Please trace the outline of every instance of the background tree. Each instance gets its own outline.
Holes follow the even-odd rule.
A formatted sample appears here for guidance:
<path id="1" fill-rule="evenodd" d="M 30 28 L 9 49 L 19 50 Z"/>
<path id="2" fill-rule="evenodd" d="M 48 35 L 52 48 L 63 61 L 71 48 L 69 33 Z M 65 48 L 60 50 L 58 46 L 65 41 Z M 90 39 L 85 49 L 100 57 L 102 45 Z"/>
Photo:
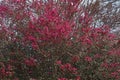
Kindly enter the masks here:
<path id="1" fill-rule="evenodd" d="M 94 20 L 93 25 L 97 26 L 106 24 L 107 25 L 108 25 L 114 30 L 117 32 L 119 32 L 120 20 L 120 4 L 119 6 L 120 2 L 119 0 L 88 0 L 86 5 L 84 5 L 85 9 L 89 12 L 90 15 L 94 16 Z"/>

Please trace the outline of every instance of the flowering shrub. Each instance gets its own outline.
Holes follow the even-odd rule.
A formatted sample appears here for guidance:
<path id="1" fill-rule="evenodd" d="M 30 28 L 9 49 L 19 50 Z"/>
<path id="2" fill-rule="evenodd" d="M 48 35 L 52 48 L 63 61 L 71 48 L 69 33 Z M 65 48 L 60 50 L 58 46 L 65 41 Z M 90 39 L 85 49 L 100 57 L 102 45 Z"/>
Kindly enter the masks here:
<path id="1" fill-rule="evenodd" d="M 110 32 L 110 28 L 106 25 L 99 27 L 95 28 L 92 24 L 92 17 L 80 6 L 81 0 L 3 0 L 0 8 L 0 39 L 1 43 L 0 50 L 0 78 L 4 80 L 61 80 L 120 80 L 120 51 L 119 42 L 114 34 Z"/>

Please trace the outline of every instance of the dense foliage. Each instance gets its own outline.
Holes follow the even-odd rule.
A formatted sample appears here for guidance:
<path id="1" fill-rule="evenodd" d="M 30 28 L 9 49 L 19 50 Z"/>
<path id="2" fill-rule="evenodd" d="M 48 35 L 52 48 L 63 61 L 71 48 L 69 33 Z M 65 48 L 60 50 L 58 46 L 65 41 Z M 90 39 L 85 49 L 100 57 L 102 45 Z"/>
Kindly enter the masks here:
<path id="1" fill-rule="evenodd" d="M 89 16 L 89 13 L 82 8 L 80 4 L 82 0 L 3 0 L 0 6 L 0 79 L 3 80 L 119 80 L 120 78 L 120 42 L 115 35 L 111 33 L 110 28 L 106 25 L 95 28 L 95 27 L 91 25 L 92 21 L 92 16 Z"/>

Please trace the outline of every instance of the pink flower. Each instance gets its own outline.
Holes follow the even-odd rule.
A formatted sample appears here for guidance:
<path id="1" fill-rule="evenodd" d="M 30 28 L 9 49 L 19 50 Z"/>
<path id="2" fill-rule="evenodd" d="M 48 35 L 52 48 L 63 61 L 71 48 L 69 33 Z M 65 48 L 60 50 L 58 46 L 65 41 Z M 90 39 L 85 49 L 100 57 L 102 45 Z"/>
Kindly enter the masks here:
<path id="1" fill-rule="evenodd" d="M 82 77 L 78 76 L 77 75 L 76 80 L 81 80 L 81 78 Z"/>
<path id="2" fill-rule="evenodd" d="M 115 77 L 119 75 L 119 73 L 117 72 L 112 72 L 111 75 L 113 77 Z"/>
<path id="3" fill-rule="evenodd" d="M 8 11 L 10 9 L 8 7 L 0 5 L 0 14 L 2 14 Z"/>
<path id="4" fill-rule="evenodd" d="M 82 31 L 86 34 L 87 34 L 93 29 L 89 27 L 84 27 L 86 28 L 82 28 Z"/>
<path id="5" fill-rule="evenodd" d="M 32 48 L 36 50 L 37 48 L 38 50 L 38 46 L 37 43 L 33 42 L 32 43 Z"/>
<path id="6" fill-rule="evenodd" d="M 73 56 L 72 59 L 73 64 L 74 63 L 79 61 L 80 60 L 79 56 Z"/>
<path id="7" fill-rule="evenodd" d="M 64 65 L 66 69 L 67 69 L 71 67 L 71 64 L 67 63 L 65 64 Z"/>
<path id="8" fill-rule="evenodd" d="M 58 65 L 61 65 L 61 61 L 59 60 L 60 61 L 56 61 L 57 66 Z"/>
<path id="9" fill-rule="evenodd" d="M 101 64 L 101 67 L 109 68 L 107 67 L 109 66 L 108 63 L 105 62 Z"/>
<path id="10" fill-rule="evenodd" d="M 110 55 L 115 56 L 120 56 L 120 49 L 119 48 L 117 49 L 113 49 L 107 53 Z"/>
<path id="11" fill-rule="evenodd" d="M 101 55 L 99 54 L 95 54 L 94 57 L 95 58 L 97 59 L 101 57 Z"/>
<path id="12" fill-rule="evenodd" d="M 24 63 L 28 66 L 32 67 L 37 65 L 36 62 L 37 61 L 33 58 L 28 58 L 30 59 L 25 59 Z"/>
<path id="13" fill-rule="evenodd" d="M 60 68 L 61 70 L 65 71 L 65 69 L 66 69 L 64 65 L 61 65 Z"/>
<path id="14" fill-rule="evenodd" d="M 35 42 L 36 40 L 37 39 L 33 36 L 27 36 L 28 38 L 28 40 Z"/>
<path id="15" fill-rule="evenodd" d="M 78 72 L 77 73 L 77 68 L 73 67 L 72 66 L 70 70 L 72 74 L 77 74 Z"/>
<path id="16" fill-rule="evenodd" d="M 29 22 L 29 29 L 35 29 L 35 25 L 32 24 L 32 22 Z"/>
<path id="17" fill-rule="evenodd" d="M 89 39 L 87 35 L 83 35 L 85 36 L 80 37 L 80 41 L 81 41 L 83 45 L 89 44 L 87 45 L 92 45 L 93 42 L 91 42 L 93 41 Z"/>
<path id="18" fill-rule="evenodd" d="M 88 56 L 86 56 L 85 59 L 85 61 L 90 62 L 92 61 L 92 58 Z"/>
<path id="19" fill-rule="evenodd" d="M 0 70 L 0 77 L 2 75 L 4 78 L 6 76 L 6 72 L 4 67 L 3 66 Z"/>

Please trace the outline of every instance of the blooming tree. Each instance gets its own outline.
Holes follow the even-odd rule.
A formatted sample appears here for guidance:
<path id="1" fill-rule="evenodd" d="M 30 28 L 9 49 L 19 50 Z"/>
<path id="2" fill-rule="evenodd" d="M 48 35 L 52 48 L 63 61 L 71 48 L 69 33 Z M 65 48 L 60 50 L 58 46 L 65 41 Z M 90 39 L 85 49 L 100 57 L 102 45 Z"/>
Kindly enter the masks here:
<path id="1" fill-rule="evenodd" d="M 4 80 L 8 79 L 13 80 L 25 80 L 23 79 L 32 80 L 86 80 L 90 79 L 91 80 L 115 80 L 120 79 L 120 58 L 119 41 L 115 35 L 110 32 L 110 28 L 106 25 L 96 28 L 92 24 L 92 16 L 82 8 L 80 4 L 82 0 L 3 0 L 0 6 L 0 38 L 1 42 L 0 51 L 0 78 Z"/>

